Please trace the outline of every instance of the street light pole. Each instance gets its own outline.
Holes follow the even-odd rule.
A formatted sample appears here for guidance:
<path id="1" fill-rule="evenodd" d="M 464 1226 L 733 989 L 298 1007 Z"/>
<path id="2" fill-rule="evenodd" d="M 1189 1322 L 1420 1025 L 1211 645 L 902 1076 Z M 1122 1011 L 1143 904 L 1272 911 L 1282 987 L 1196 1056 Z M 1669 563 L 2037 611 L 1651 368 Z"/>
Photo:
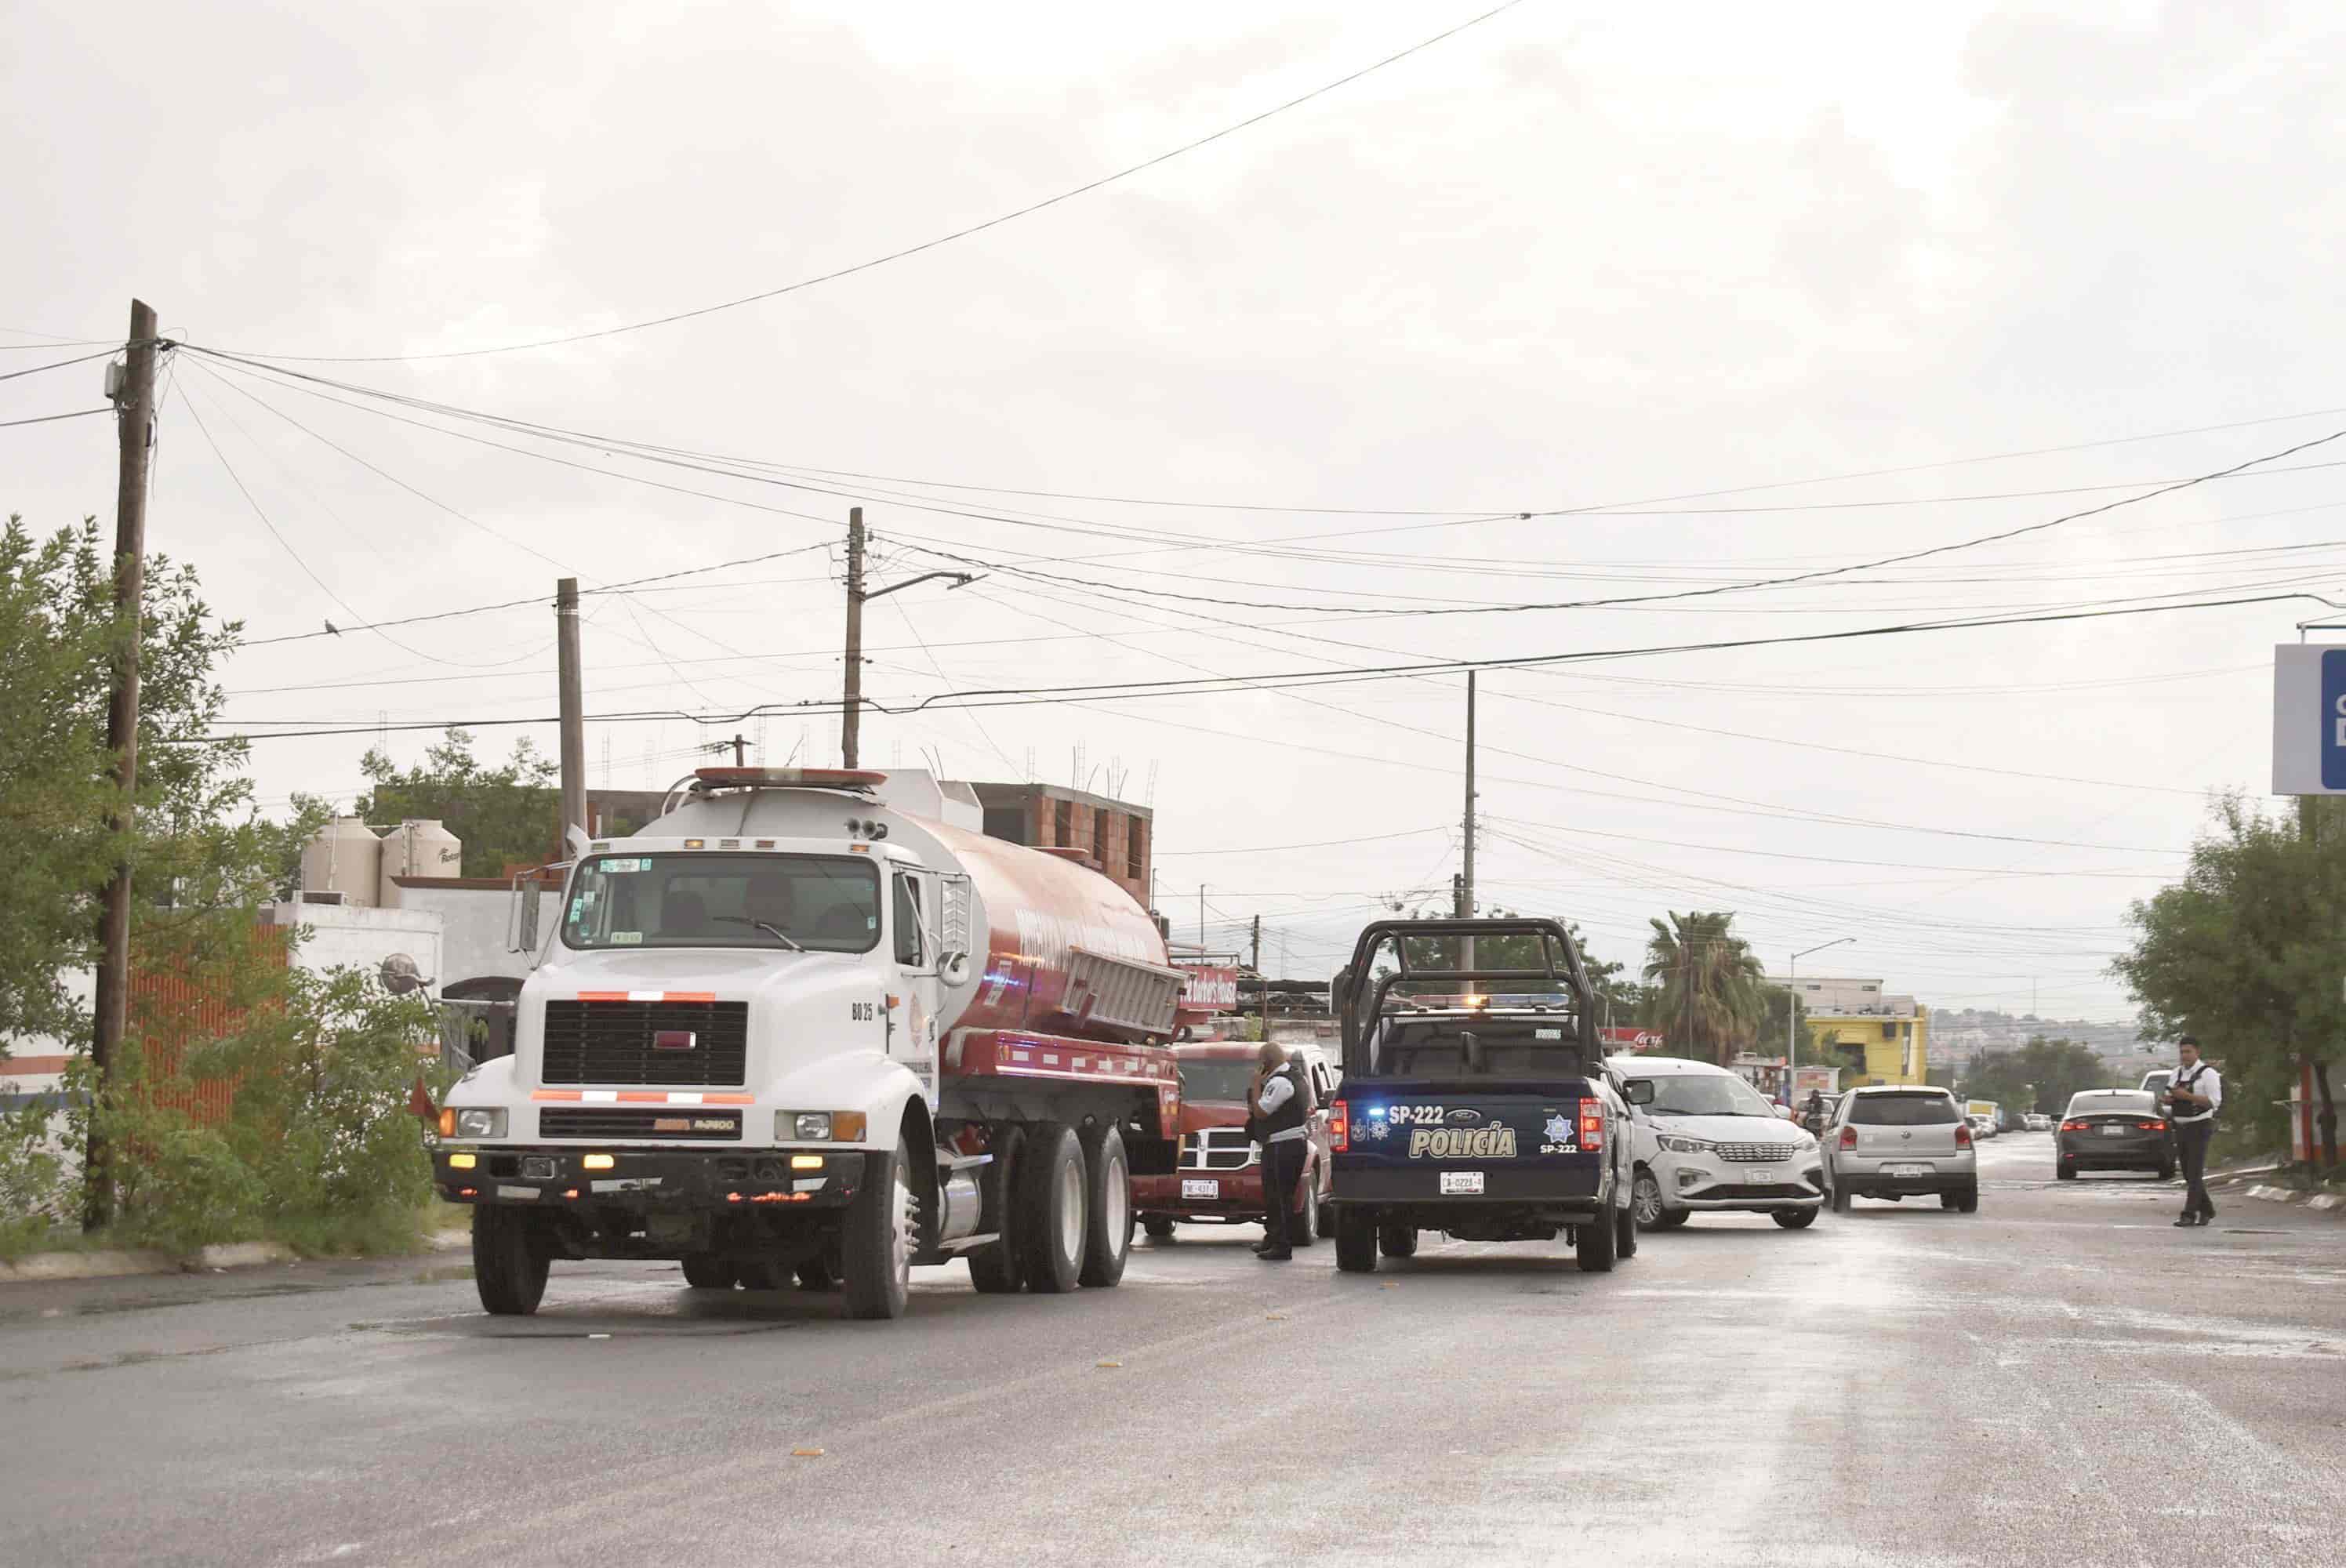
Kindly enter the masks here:
<path id="1" fill-rule="evenodd" d="M 1853 942 L 1853 938 L 1844 937 L 1791 953 L 1788 966 L 1788 999 L 1786 1088 L 1787 1101 L 1789 1105 L 1795 1087 L 1797 1019 L 1800 994 L 1791 983 L 1797 980 L 1797 964 L 1799 958 L 1834 946 Z"/>

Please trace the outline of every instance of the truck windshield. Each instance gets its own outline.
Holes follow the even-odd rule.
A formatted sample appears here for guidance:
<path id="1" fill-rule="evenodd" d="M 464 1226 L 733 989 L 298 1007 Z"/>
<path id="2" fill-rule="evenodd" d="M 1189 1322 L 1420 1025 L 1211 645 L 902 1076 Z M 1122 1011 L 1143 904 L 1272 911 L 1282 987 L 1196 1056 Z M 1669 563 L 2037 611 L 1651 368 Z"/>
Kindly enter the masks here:
<path id="1" fill-rule="evenodd" d="M 1178 1070 L 1184 1101 L 1242 1103 L 1256 1066 L 1250 1060 L 1217 1061 L 1179 1061 Z"/>
<path id="2" fill-rule="evenodd" d="M 583 861 L 570 884 L 562 931 L 565 944 L 578 949 L 654 947 L 750 947 L 844 952 L 869 952 L 880 937 L 880 885 L 876 868 L 861 857 L 673 852 L 644 855 L 602 855 Z"/>

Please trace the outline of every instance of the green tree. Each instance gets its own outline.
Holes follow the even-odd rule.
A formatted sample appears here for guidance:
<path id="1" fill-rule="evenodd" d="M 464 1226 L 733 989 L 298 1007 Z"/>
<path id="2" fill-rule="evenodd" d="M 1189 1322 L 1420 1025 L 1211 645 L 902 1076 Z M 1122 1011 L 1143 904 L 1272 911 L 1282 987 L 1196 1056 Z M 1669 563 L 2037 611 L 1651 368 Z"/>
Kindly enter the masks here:
<path id="1" fill-rule="evenodd" d="M 369 749 L 361 765 L 373 787 L 359 798 L 353 809 L 368 822 L 381 825 L 413 819 L 438 820 L 463 841 L 462 874 L 468 877 L 497 877 L 511 864 L 544 862 L 557 843 L 558 764 L 538 753 L 533 741 L 523 738 L 504 764 L 491 767 L 474 756 L 471 732 L 452 727 L 419 764 L 403 772 L 381 749 Z"/>
<path id="2" fill-rule="evenodd" d="M 1697 911 L 1654 920 L 1642 975 L 1658 993 L 1651 1018 L 1688 1054 L 1705 1054 L 1724 1064 L 1735 1051 L 1752 1045 L 1767 1011 L 1764 968 L 1747 942 L 1732 933 L 1733 911 Z"/>
<path id="3" fill-rule="evenodd" d="M 2284 1114 L 2273 1103 L 2290 1096 L 2300 1053 L 2320 1055 L 2346 1025 L 2340 1002 L 2340 977 L 2346 972 L 2346 930 L 2336 919 L 2341 893 L 2346 891 L 2346 828 L 2325 799 L 2310 800 L 2305 826 L 2273 820 L 2235 795 L 2215 802 L 2212 828 L 2197 840 L 2181 881 L 2133 905 L 2128 918 L 2137 933 L 2133 947 L 2111 965 L 2141 1004 L 2145 1033 L 2163 1039 L 2191 1032 L 2226 1074 L 2222 1130 L 2262 1148 L 2280 1144 L 2286 1134 Z"/>
<path id="4" fill-rule="evenodd" d="M 1992 1100 L 2009 1111 L 2058 1114 L 2076 1092 L 2118 1086 L 2116 1076 L 2090 1048 L 2073 1041 L 2036 1035 L 2017 1050 L 1972 1055 L 1960 1079 L 1965 1099 Z"/>

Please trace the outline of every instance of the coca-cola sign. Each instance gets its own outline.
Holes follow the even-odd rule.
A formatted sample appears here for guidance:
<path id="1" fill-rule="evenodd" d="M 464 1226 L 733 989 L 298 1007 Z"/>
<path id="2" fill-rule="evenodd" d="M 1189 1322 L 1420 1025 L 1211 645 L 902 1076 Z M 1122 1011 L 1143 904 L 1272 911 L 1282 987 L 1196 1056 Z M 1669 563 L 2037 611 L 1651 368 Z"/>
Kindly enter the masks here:
<path id="1" fill-rule="evenodd" d="M 1632 1052 L 1658 1052 L 1666 1046 L 1666 1037 L 1660 1032 L 1627 1026 L 1607 1026 L 1599 1031 L 1603 1043 L 1609 1048 Z"/>

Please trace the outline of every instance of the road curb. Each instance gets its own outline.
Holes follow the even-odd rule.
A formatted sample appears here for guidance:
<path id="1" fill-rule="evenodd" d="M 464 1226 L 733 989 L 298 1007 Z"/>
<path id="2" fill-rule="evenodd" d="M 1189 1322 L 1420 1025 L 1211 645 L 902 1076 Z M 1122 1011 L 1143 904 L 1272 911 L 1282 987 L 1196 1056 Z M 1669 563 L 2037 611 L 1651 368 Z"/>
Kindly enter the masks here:
<path id="1" fill-rule="evenodd" d="M 125 1249 L 32 1253 L 10 1262 L 0 1261 L 0 1284 L 84 1280 L 161 1274 L 211 1272 L 300 1261 L 300 1254 L 275 1242 L 249 1242 L 208 1246 L 189 1256 L 148 1249 Z M 425 1238 L 423 1253 L 442 1253 L 463 1250 L 470 1246 L 469 1230 L 443 1230 Z"/>
<path id="2" fill-rule="evenodd" d="M 2346 1196 L 2331 1192 L 2309 1192 L 2263 1184 L 2248 1186 L 2243 1196 L 2249 1198 L 2307 1207 L 2317 1211 L 2334 1213 L 2346 1208 Z"/>

